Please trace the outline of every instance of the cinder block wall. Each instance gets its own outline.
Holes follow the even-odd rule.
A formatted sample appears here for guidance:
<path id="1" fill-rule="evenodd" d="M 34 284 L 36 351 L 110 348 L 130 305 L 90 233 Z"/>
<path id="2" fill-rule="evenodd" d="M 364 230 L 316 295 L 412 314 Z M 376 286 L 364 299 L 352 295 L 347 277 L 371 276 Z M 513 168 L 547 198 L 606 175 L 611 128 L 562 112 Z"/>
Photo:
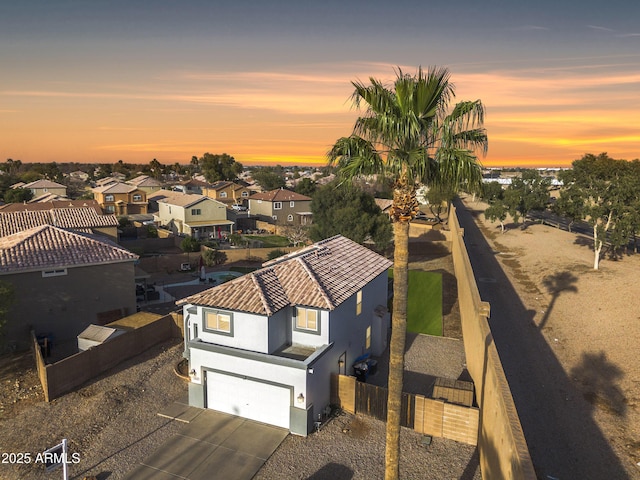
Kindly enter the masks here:
<path id="1" fill-rule="evenodd" d="M 487 319 L 490 312 L 489 304 L 481 301 L 463 238 L 464 233 L 459 224 L 455 208 L 451 208 L 448 224 L 451 234 L 451 249 L 457 283 L 464 344 L 468 370 L 474 381 L 479 409 L 479 426 L 478 447 L 483 478 L 492 479 L 536 480 L 536 476 L 507 380 L 503 370 Z"/>

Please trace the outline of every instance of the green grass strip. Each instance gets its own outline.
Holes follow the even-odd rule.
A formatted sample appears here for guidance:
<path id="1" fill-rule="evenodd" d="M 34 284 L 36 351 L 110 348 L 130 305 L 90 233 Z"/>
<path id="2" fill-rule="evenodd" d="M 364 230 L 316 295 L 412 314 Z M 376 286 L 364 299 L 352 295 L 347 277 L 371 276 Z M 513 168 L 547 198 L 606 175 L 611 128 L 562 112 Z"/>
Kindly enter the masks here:
<path id="1" fill-rule="evenodd" d="M 442 274 L 433 272 L 427 272 L 419 270 L 409 270 L 408 275 L 409 284 L 408 295 L 407 318 L 407 331 L 411 333 L 422 333 L 437 336 L 443 336 L 442 295 Z M 393 278 L 393 272 L 391 269 L 389 273 L 390 278 Z"/>

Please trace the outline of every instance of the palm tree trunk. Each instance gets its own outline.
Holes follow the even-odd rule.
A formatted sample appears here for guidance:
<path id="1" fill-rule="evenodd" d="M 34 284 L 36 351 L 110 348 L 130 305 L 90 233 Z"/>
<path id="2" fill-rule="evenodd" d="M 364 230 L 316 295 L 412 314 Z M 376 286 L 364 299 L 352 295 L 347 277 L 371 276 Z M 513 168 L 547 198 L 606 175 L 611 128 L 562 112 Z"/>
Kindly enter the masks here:
<path id="1" fill-rule="evenodd" d="M 386 436 L 385 467 L 385 480 L 397 480 L 399 476 L 399 456 L 401 407 L 403 384 L 404 356 L 406 336 L 408 277 L 408 253 L 409 221 L 394 221 L 394 278 L 393 285 L 394 291 L 390 348 Z"/>

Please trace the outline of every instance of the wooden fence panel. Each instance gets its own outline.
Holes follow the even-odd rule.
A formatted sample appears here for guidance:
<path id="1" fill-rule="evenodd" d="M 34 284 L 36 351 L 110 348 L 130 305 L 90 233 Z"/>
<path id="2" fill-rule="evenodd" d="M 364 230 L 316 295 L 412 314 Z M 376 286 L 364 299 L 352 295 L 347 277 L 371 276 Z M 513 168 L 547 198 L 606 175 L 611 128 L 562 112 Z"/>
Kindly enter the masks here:
<path id="1" fill-rule="evenodd" d="M 370 384 L 355 381 L 355 412 L 371 416 L 382 421 L 386 421 L 387 413 L 388 389 Z M 414 428 L 415 410 L 415 395 L 407 393 L 403 393 L 401 403 L 401 425 L 410 428 Z"/>

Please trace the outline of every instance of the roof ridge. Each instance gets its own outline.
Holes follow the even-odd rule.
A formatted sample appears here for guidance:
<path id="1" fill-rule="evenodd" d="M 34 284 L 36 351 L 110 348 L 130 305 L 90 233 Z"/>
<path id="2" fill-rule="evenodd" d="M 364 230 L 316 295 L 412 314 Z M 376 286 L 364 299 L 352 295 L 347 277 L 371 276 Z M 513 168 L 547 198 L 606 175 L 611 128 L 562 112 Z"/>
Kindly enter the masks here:
<path id="1" fill-rule="evenodd" d="M 296 257 L 295 260 L 297 260 L 313 281 L 317 286 L 323 299 L 327 302 L 328 307 L 330 310 L 336 307 L 323 285 L 320 282 L 317 276 L 313 271 L 310 266 L 305 260 L 302 256 L 300 257 Z"/>
<path id="2" fill-rule="evenodd" d="M 273 313 L 266 296 L 263 290 L 263 286 L 257 277 L 262 275 L 268 269 L 262 269 L 255 272 L 250 273 L 252 281 L 256 287 L 258 294 L 267 314 L 271 316 Z"/>

